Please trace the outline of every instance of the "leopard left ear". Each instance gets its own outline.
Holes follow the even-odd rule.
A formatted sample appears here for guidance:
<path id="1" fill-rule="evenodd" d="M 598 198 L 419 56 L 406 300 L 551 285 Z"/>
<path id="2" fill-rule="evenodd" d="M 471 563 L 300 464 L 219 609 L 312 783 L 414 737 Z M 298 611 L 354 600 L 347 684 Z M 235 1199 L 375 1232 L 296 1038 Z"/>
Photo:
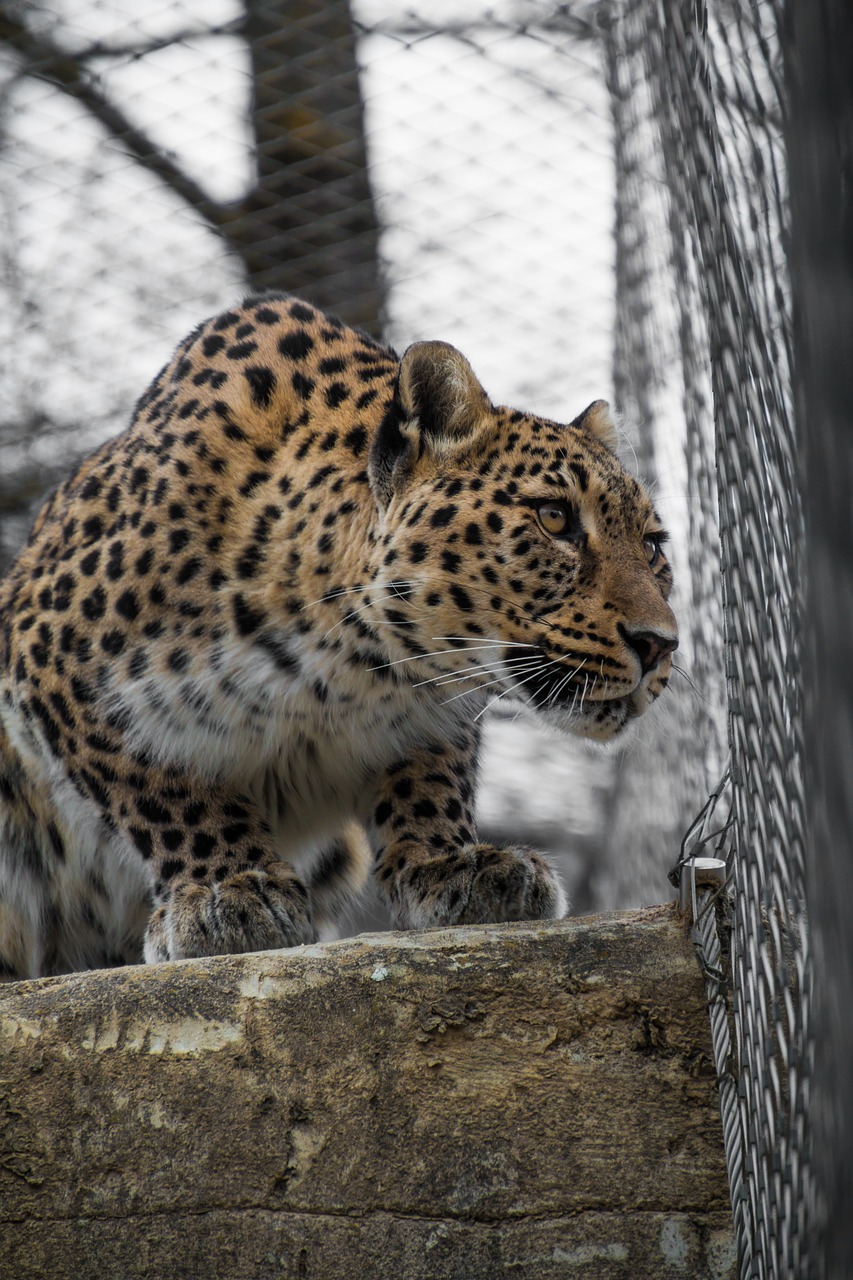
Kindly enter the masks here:
<path id="1" fill-rule="evenodd" d="M 490 409 L 490 401 L 467 359 L 453 346 L 443 342 L 417 342 L 407 349 L 401 361 L 398 388 L 398 397 L 405 416 L 416 429 L 426 447 L 438 452 L 469 442 L 482 418 Z"/>
<path id="2" fill-rule="evenodd" d="M 490 401 L 466 358 L 449 343 L 432 341 L 416 343 L 409 347 L 402 358 L 394 402 L 372 443 L 368 468 L 372 486 L 381 505 L 385 505 L 393 491 L 404 483 L 418 459 L 427 454 L 446 460 L 460 454 L 473 443 L 479 426 L 491 408 Z"/>
<path id="3" fill-rule="evenodd" d="M 617 432 L 611 416 L 609 404 L 603 400 L 596 400 L 572 421 L 570 425 L 583 428 L 609 448 L 615 452 L 618 444 Z"/>

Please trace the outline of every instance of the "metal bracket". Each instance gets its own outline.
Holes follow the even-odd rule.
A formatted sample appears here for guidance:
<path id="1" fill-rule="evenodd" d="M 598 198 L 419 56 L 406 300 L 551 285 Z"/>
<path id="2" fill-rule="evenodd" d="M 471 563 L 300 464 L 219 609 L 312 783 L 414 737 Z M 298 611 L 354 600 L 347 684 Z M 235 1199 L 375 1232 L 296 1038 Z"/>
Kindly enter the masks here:
<path id="1" fill-rule="evenodd" d="M 697 921 L 699 913 L 697 902 L 697 890 L 723 890 L 727 879 L 727 868 L 725 860 L 715 857 L 698 856 L 685 858 L 679 865 L 678 898 L 678 910 L 691 922 Z"/>

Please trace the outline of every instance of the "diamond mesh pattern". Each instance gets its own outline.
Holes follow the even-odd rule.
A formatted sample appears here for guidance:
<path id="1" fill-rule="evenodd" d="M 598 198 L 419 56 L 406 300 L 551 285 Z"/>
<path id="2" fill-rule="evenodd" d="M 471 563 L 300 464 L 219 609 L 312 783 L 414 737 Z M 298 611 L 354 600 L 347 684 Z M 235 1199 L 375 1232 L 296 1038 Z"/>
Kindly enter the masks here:
<path id="1" fill-rule="evenodd" d="M 643 7 L 646 24 L 645 55 L 670 192 L 685 389 L 706 387 L 704 369 L 709 368 L 716 444 L 733 815 L 728 857 L 732 894 L 732 1007 L 738 1106 L 727 1091 L 723 1111 L 743 1277 L 809 1277 L 820 1272 L 814 1237 L 817 1199 L 811 1171 L 808 1099 L 813 1050 L 811 968 L 806 924 L 802 720 L 802 515 L 791 392 L 791 311 L 784 248 L 788 211 L 781 129 L 784 107 L 776 7 L 758 0 L 713 4 L 661 0 Z M 696 460 L 691 479 L 699 519 L 692 532 L 694 593 L 713 601 L 697 538 L 709 537 L 712 527 L 707 499 L 710 474 L 706 426 L 698 413 L 687 419 L 688 456 Z M 705 633 L 698 648 L 714 652 L 713 636 Z"/>

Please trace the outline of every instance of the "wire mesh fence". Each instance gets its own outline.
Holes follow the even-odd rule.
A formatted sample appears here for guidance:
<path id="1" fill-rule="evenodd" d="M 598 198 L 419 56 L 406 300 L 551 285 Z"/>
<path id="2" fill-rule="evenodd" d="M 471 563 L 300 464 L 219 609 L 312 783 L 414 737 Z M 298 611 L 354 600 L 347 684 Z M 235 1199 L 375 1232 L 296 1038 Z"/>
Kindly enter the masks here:
<path id="1" fill-rule="evenodd" d="M 511 824 L 563 854 L 577 906 L 627 905 L 661 899 L 666 870 L 696 809 L 730 762 L 732 822 L 724 831 L 731 908 L 720 912 L 723 954 L 705 916 L 700 931 L 714 973 L 726 959 L 731 920 L 730 1038 L 719 984 L 712 1001 L 741 1276 L 809 1280 L 820 1273 L 820 1200 L 814 1186 L 808 1123 L 814 1035 L 806 904 L 802 721 L 802 510 L 792 400 L 792 339 L 780 2 L 761 0 L 626 0 L 610 4 L 515 3 L 402 5 L 395 0 L 177 0 L 66 0 L 21 4 L 0 2 L 0 139 L 5 165 L 0 191 L 0 339 L 9 358 L 0 389 L 0 561 L 13 553 L 38 494 L 83 451 L 114 430 L 171 346 L 194 323 L 251 284 L 293 290 L 403 347 L 414 338 L 444 337 L 467 353 L 493 398 L 564 420 L 603 394 L 625 411 L 625 455 L 656 488 L 675 535 L 683 659 L 670 704 L 630 751 L 599 760 L 501 720 L 492 725 L 484 791 L 485 829 L 508 835 Z M 536 804 L 523 806 L 518 757 L 537 759 Z"/>
<path id="2" fill-rule="evenodd" d="M 672 256 L 681 332 L 680 358 L 687 403 L 694 388 L 703 388 L 687 421 L 694 621 L 707 627 L 696 648 L 716 660 L 724 636 L 733 811 L 729 860 L 732 890 L 732 1002 L 738 1105 L 724 1107 L 742 1275 L 809 1277 L 818 1265 L 809 1237 L 818 1207 L 811 1173 L 808 1098 L 813 1043 L 811 978 L 805 896 L 802 712 L 802 511 L 792 405 L 791 316 L 785 248 L 787 197 L 782 123 L 785 106 L 777 10 L 761 2 L 702 6 L 669 1 L 642 9 L 644 66 L 671 204 Z M 715 588 L 702 562 L 713 525 L 708 454 L 715 441 L 724 605 L 722 623 Z M 640 29 L 629 8 L 613 10 L 630 41 Z"/>

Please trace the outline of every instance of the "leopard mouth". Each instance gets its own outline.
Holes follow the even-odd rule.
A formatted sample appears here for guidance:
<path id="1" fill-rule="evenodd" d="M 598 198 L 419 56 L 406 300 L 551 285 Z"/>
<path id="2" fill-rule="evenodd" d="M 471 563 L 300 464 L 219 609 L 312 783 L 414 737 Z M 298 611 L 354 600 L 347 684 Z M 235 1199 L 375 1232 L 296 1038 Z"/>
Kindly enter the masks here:
<path id="1" fill-rule="evenodd" d="M 630 715 L 641 715 L 647 704 L 645 691 L 639 686 L 628 692 L 615 693 L 608 690 L 608 682 L 586 671 L 586 658 L 580 655 L 559 660 L 551 659 L 541 648 L 534 646 L 518 647 L 510 649 L 509 672 L 514 674 L 514 690 L 538 708 L 575 708 L 582 711 L 584 704 L 617 708 L 622 702 L 627 705 Z"/>

